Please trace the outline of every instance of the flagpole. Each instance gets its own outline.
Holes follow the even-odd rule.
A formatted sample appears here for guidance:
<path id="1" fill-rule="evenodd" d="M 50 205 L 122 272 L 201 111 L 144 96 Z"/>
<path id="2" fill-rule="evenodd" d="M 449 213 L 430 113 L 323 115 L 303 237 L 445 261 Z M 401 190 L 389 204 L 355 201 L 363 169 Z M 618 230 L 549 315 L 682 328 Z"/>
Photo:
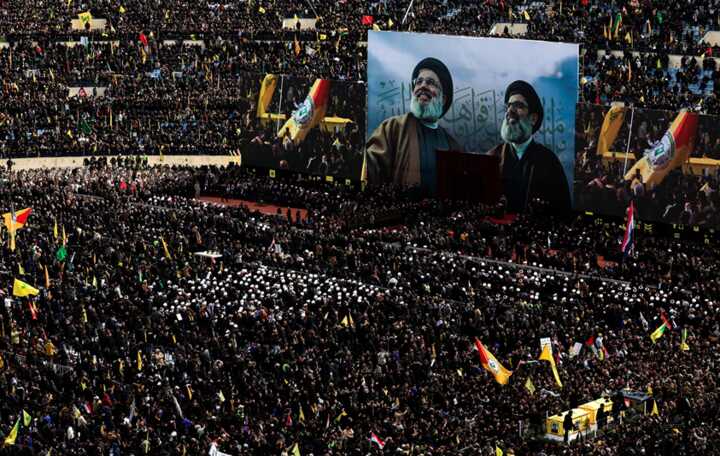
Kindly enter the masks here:
<path id="1" fill-rule="evenodd" d="M 627 165 L 628 157 L 630 146 L 630 142 L 632 134 L 632 128 L 634 120 L 634 107 L 632 107 L 631 110 L 631 116 L 629 129 L 627 142 L 626 147 L 625 157 L 623 171 L 623 177 L 625 174 L 627 169 Z"/>
<path id="2" fill-rule="evenodd" d="M 282 112 L 283 90 L 284 83 L 284 79 L 285 75 L 281 75 L 281 84 L 280 91 L 279 104 L 277 114 L 278 112 L 278 116 L 276 119 L 276 126 L 275 131 L 277 132 L 279 129 L 279 124 L 280 120 L 279 116 Z"/>
<path id="3" fill-rule="evenodd" d="M 414 3 L 414 0 L 411 0 L 411 1 L 401 22 L 404 26 L 407 17 Z"/>

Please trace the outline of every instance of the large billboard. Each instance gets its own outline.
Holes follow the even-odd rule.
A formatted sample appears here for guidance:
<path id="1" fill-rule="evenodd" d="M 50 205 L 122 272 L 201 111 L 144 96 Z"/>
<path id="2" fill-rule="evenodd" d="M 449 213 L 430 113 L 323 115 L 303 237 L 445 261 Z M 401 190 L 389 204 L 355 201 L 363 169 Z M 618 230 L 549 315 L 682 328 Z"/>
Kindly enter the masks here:
<path id="1" fill-rule="evenodd" d="M 363 177 L 371 184 L 393 183 L 406 186 L 418 186 L 431 194 L 437 190 L 436 150 L 447 149 L 496 156 L 505 194 L 511 210 L 523 210 L 530 199 L 541 197 L 560 209 L 570 209 L 575 153 L 575 113 L 578 89 L 578 46 L 574 44 L 489 38 L 475 38 L 426 34 L 370 31 L 368 38 L 368 111 L 366 151 Z"/>
<path id="2" fill-rule="evenodd" d="M 639 219 L 676 224 L 716 226 L 720 222 L 720 198 L 718 194 L 718 170 L 720 166 L 720 134 L 717 129 L 718 118 L 685 111 L 673 112 L 615 106 L 611 107 L 579 103 L 577 111 L 577 147 L 575 193 L 576 209 L 620 216 L 624 214 L 631 200 L 635 202 Z"/>
<path id="3" fill-rule="evenodd" d="M 326 176 L 357 179 L 361 172 L 365 123 L 366 87 L 363 83 L 321 79 L 312 79 L 270 74 L 253 74 L 255 88 L 251 93 L 253 108 L 241 122 L 242 128 L 248 131 L 242 149 L 242 162 L 246 165 Z"/>

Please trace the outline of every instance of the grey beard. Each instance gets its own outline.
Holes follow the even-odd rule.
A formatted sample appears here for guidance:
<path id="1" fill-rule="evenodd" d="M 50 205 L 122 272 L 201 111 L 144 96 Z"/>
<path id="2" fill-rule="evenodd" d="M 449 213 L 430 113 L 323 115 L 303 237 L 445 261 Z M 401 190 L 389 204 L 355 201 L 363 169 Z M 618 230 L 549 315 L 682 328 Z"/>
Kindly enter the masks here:
<path id="1" fill-rule="evenodd" d="M 416 96 L 412 94 L 410 108 L 413 115 L 419 120 L 430 123 L 436 122 L 442 115 L 443 108 L 442 93 L 440 93 L 429 101 L 431 102 L 424 105 L 419 103 Z"/>
<path id="2" fill-rule="evenodd" d="M 533 126 L 528 116 L 514 124 L 509 124 L 507 118 L 504 118 L 501 128 L 501 136 L 504 141 L 516 144 L 521 144 L 527 141 L 532 135 Z"/>

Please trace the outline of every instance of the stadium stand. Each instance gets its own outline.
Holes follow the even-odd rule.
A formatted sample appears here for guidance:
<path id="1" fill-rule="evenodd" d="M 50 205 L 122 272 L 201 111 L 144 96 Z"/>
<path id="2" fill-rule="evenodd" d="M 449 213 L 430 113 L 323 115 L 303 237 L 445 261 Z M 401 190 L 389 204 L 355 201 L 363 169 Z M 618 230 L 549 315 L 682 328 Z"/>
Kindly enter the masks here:
<path id="1" fill-rule="evenodd" d="M 497 0 L 291 2 L 286 0 L 236 2 L 115 0 L 96 3 L 0 0 L 0 157 L 5 165 L 0 171 L 0 433 L 0 455 L 310 455 L 419 454 L 458 455 L 612 455 L 720 454 L 720 422 L 717 417 L 720 325 L 718 176 L 704 170 L 720 159 L 720 136 L 716 127 L 720 4 L 715 0 L 578 2 Z M 581 45 L 575 188 L 577 212 L 551 216 L 544 201 L 532 201 L 525 214 L 507 214 L 504 199 L 493 205 L 425 198 L 414 188 L 356 188 L 364 146 L 368 29 L 576 42 Z M 661 190 L 625 177 L 629 157 L 660 141 L 679 109 L 699 112 L 699 139 L 688 162 L 671 173 Z M 275 132 L 300 107 L 316 77 L 333 80 L 326 114 L 337 123 L 316 131 L 299 147 Z M 612 401 L 609 420 L 593 415 L 577 427 L 594 429 L 567 444 L 546 438 L 551 417 L 601 398 Z M 148 166 L 147 155 L 243 156 L 261 168 L 242 166 Z M 635 226 L 633 255 L 619 251 L 627 224 L 616 218 L 603 219 L 582 211 L 600 207 L 621 214 L 632 201 L 641 220 L 660 219 L 683 227 L 644 222 Z M 598 152 L 597 136 L 610 107 L 634 107 L 638 122 L 622 124 L 606 156 Z M 14 170 L 13 159 L 83 157 L 84 167 Z M 269 73 L 280 77 L 266 119 L 257 115 L 262 81 Z M 496 382 L 499 363 L 513 373 L 507 385 Z M 623 399 L 622 393 L 646 398 L 642 411 Z M 538 342 L 549 344 L 551 354 L 545 359 Z"/>

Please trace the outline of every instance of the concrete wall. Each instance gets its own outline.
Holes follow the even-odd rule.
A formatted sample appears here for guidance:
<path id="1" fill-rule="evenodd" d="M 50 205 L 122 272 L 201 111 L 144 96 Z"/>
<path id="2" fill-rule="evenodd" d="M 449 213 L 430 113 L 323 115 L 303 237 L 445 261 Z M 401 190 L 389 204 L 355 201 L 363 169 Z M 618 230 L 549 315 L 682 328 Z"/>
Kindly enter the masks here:
<path id="1" fill-rule="evenodd" d="M 107 87 L 98 86 L 96 87 L 91 86 L 83 87 L 87 96 L 89 97 L 93 95 L 93 89 L 96 89 L 97 97 L 99 98 L 104 97 Z M 77 96 L 81 87 L 68 87 L 68 97 L 72 97 Z"/>
<path id="2" fill-rule="evenodd" d="M 290 18 L 285 18 L 282 22 L 282 29 L 288 29 L 295 30 L 297 22 L 299 21 L 301 25 L 300 28 L 302 30 L 315 30 L 317 20 L 313 18 L 302 18 L 298 19 Z"/>
<path id="3" fill-rule="evenodd" d="M 148 156 L 148 161 L 149 165 L 176 165 L 193 166 L 197 167 L 205 165 L 226 166 L 232 162 L 240 164 L 240 157 L 231 156 L 181 155 L 167 155 L 163 157 L 157 156 Z M 87 157 L 44 157 L 42 158 L 23 158 L 11 159 L 15 163 L 12 169 L 32 169 L 55 168 L 74 168 L 83 166 L 83 162 Z M 113 157 L 108 156 L 108 161 Z"/>
<path id="4" fill-rule="evenodd" d="M 711 45 L 714 46 L 720 45 L 720 31 L 708 31 L 704 36 L 702 40 Z"/>
<path id="5" fill-rule="evenodd" d="M 517 36 L 523 36 L 527 34 L 528 24 L 526 23 L 521 23 L 499 22 L 494 24 L 494 25 L 490 31 L 489 35 L 502 35 L 504 31 L 505 27 L 507 27 L 510 35 Z"/>
<path id="6" fill-rule="evenodd" d="M 101 30 L 101 31 L 105 29 L 107 23 L 107 19 L 97 19 L 93 18 L 90 22 L 90 30 Z M 80 19 L 71 19 L 71 29 L 74 30 L 85 30 L 85 29 Z"/>

